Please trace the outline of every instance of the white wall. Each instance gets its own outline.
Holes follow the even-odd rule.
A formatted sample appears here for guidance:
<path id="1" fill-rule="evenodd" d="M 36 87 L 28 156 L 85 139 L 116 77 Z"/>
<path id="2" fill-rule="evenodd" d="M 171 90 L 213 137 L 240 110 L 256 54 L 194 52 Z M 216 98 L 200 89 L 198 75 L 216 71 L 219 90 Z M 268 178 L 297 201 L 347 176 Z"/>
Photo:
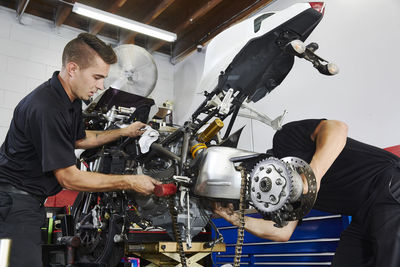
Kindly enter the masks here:
<path id="1" fill-rule="evenodd" d="M 155 52 L 152 55 L 155 62 L 157 66 L 158 72 L 158 77 L 156 85 L 149 97 L 155 100 L 157 106 L 162 106 L 163 102 L 169 101 L 174 102 L 174 66 L 170 62 L 170 57 L 167 55 Z"/>
<path id="2" fill-rule="evenodd" d="M 255 104 L 259 111 L 263 112 L 272 117 L 280 115 L 285 108 L 288 112 L 285 122 L 307 118 L 326 118 L 344 120 L 349 126 L 349 135 L 354 138 L 380 147 L 386 147 L 400 144 L 400 112 L 398 105 L 400 97 L 399 82 L 399 69 L 400 55 L 396 49 L 400 41 L 400 21 L 398 17 L 400 13 L 400 1 L 396 0 L 367 1 L 359 0 L 325 0 L 326 6 L 325 16 L 305 43 L 316 42 L 321 46 L 317 53 L 322 57 L 337 64 L 340 68 L 340 72 L 337 76 L 329 77 L 321 75 L 306 61 L 297 59 L 292 70 L 282 84 L 269 95 Z M 199 82 L 204 56 L 201 52 L 192 55 L 182 62 L 176 65 L 175 78 L 175 101 L 178 105 L 182 104 L 183 108 L 176 107 L 176 116 L 181 120 L 185 119 L 190 112 L 194 108 L 193 99 L 195 84 Z M 270 147 L 274 130 L 256 121 L 242 119 L 241 123 L 246 122 L 248 130 L 244 136 L 241 147 L 247 149 L 252 149 L 261 152 Z M 281 10 L 298 1 L 288 0 L 277 0 L 265 10 Z"/>
<path id="3" fill-rule="evenodd" d="M 17 104 L 24 96 L 46 80 L 50 78 L 55 70 L 59 70 L 61 66 L 61 58 L 63 49 L 66 43 L 77 36 L 81 32 L 72 28 L 63 26 L 56 29 L 52 22 L 36 17 L 24 14 L 23 18 L 24 26 L 16 20 L 16 11 L 0 7 L 0 115 L 0 143 L 2 143 L 8 130 L 14 108 Z M 158 81 L 155 89 L 151 95 L 160 106 L 164 101 L 173 99 L 173 71 L 174 67 L 169 61 L 169 57 L 161 54 L 154 54 L 154 59 L 158 68 Z M 101 38 L 105 41 L 115 45 L 115 40 L 111 40 L 106 38 Z"/>

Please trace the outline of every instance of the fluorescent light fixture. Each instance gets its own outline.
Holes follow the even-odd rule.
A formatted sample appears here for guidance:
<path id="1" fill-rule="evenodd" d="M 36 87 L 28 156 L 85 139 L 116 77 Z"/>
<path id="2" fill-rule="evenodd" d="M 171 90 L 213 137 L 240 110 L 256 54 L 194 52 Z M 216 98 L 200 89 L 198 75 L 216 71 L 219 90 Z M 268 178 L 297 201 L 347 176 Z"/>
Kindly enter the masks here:
<path id="1" fill-rule="evenodd" d="M 168 42 L 174 42 L 177 38 L 177 34 L 163 30 L 152 26 L 134 21 L 111 13 L 107 12 L 88 6 L 78 3 L 74 3 L 72 11 L 78 14 L 97 20 L 140 33 L 144 34 L 160 39 L 164 40 Z"/>

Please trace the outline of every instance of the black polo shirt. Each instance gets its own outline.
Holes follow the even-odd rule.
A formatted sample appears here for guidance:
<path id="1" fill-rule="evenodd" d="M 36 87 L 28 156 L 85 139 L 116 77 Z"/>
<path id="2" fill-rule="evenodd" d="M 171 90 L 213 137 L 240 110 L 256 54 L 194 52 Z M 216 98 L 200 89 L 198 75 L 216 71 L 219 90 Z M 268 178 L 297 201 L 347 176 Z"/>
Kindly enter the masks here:
<path id="1" fill-rule="evenodd" d="M 348 137 L 346 143 L 342 151 L 328 170 L 322 179 L 319 193 L 314 208 L 329 212 L 350 215 L 355 215 L 359 208 L 365 203 L 379 193 L 379 188 L 387 187 L 391 178 L 391 170 L 398 168 L 400 159 L 393 154 L 384 150 L 358 141 Z M 311 141 L 311 135 L 322 120 L 318 120 L 307 120 L 291 122 L 283 126 L 281 130 L 277 131 L 274 136 L 273 143 L 273 151 L 275 156 L 279 158 L 290 156 L 298 157 L 310 163 L 316 148 L 315 142 Z"/>
<path id="2" fill-rule="evenodd" d="M 0 151 L 0 181 L 7 182 L 18 188 L 39 196 L 48 196 L 56 194 L 62 189 L 54 175 L 54 170 L 71 166 L 76 163 L 75 150 L 75 141 L 85 137 L 85 131 L 82 118 L 82 105 L 81 100 L 77 99 L 72 104 L 58 78 L 59 72 L 55 72 L 51 79 L 41 85 L 20 101 L 15 109 L 8 133 Z"/>

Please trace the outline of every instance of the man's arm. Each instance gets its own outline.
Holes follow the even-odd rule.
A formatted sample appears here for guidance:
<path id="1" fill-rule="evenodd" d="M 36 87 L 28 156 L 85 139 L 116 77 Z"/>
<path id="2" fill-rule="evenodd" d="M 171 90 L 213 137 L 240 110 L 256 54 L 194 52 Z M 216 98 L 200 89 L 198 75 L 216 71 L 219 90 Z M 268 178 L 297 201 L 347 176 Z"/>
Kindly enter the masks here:
<path id="1" fill-rule="evenodd" d="M 145 128 L 146 124 L 139 122 L 135 122 L 127 127 L 118 129 L 102 131 L 86 131 L 86 137 L 75 142 L 75 148 L 86 149 L 100 146 L 113 141 L 121 137 L 136 137 L 140 136 L 144 132 L 140 129 Z"/>
<path id="2" fill-rule="evenodd" d="M 244 218 L 245 222 L 245 230 L 250 233 L 261 238 L 268 239 L 273 241 L 282 242 L 288 241 L 297 225 L 298 221 L 291 221 L 285 226 L 281 228 L 274 227 L 274 222 L 267 220 L 245 216 Z M 240 226 L 239 214 L 233 210 L 233 205 L 229 203 L 227 207 L 222 207 L 221 203 L 215 202 L 213 208 L 214 208 L 214 212 L 223 218 L 230 223 L 236 226 Z"/>
<path id="3" fill-rule="evenodd" d="M 311 139 L 316 143 L 316 149 L 311 161 L 310 165 L 314 173 L 317 180 L 317 191 L 320 187 L 321 180 L 330 167 L 334 162 L 341 152 L 346 144 L 348 128 L 344 122 L 333 120 L 325 120 L 321 121 L 312 134 Z"/>
<path id="4" fill-rule="evenodd" d="M 155 185 L 160 184 L 160 182 L 146 175 L 110 175 L 92 172 L 79 171 L 75 165 L 55 170 L 54 173 L 58 181 L 63 188 L 78 191 L 100 192 L 118 190 L 133 190 L 139 193 L 146 195 L 153 193 Z"/>
<path id="5" fill-rule="evenodd" d="M 332 120 L 324 120 L 319 123 L 310 137 L 316 143 L 316 150 L 310 163 L 317 180 L 317 190 L 319 190 L 321 181 L 322 178 L 339 155 L 345 146 L 347 138 L 347 126 L 344 122 Z M 275 241 L 285 241 L 289 240 L 295 229 L 299 221 L 291 221 L 285 226 L 281 228 L 274 227 L 274 222 L 258 218 L 245 217 L 245 230 L 259 237 Z M 214 203 L 214 212 L 222 217 L 233 225 L 240 226 L 238 213 L 233 211 L 233 206 L 222 207 L 220 203 Z"/>

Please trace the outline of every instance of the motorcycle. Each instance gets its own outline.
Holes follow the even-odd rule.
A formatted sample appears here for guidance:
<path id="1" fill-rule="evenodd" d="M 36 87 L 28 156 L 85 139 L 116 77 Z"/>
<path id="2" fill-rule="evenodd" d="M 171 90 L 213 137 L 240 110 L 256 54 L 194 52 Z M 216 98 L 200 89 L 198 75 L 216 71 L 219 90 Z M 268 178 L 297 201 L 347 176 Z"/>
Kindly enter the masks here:
<path id="1" fill-rule="evenodd" d="M 288 221 L 301 219 L 310 211 L 316 198 L 316 181 L 310 166 L 301 159 L 291 157 L 282 159 L 275 158 L 272 151 L 257 153 L 236 148 L 240 137 L 241 130 L 231 134 L 235 120 L 243 108 L 253 111 L 251 118 L 262 121 L 276 130 L 280 130 L 284 114 L 273 120 L 251 108 L 249 103 L 261 100 L 282 82 L 293 66 L 295 57 L 306 59 L 323 75 L 335 75 L 339 69 L 314 53 L 318 48 L 317 43 L 303 44 L 306 39 L 322 19 L 324 10 L 323 3 L 312 2 L 296 4 L 282 11 L 263 13 L 246 20 L 226 30 L 213 39 L 207 47 L 205 70 L 200 86 L 204 92 L 205 99 L 182 126 L 165 126 L 154 123 L 140 139 L 123 138 L 99 148 L 85 151 L 80 158 L 82 170 L 113 174 L 146 174 L 161 181 L 162 185 L 156 187 L 154 195 L 146 197 L 127 191 L 118 191 L 97 193 L 91 192 L 80 193 L 73 206 L 73 212 L 75 236 L 79 237 L 80 243 L 76 250 L 76 262 L 102 263 L 109 266 L 115 266 L 123 255 L 129 232 L 134 227 L 147 231 L 162 229 L 177 243 L 182 265 L 186 266 L 184 245 L 190 248 L 193 240 L 207 225 L 212 224 L 210 201 L 236 202 L 243 222 L 239 232 L 238 240 L 243 241 L 244 210 L 252 206 L 266 219 L 274 221 L 276 227 L 283 227 Z M 155 101 L 145 97 L 110 88 L 95 102 L 90 103 L 84 112 L 86 127 L 91 130 L 103 130 L 124 127 L 135 121 L 147 122 Z M 216 228 L 217 237 L 206 244 L 211 247 L 223 239 Z M 222 137 L 221 131 L 227 118 L 229 123 Z M 240 251 L 235 257 L 240 261 Z M 305 185 L 309 191 L 302 192 Z"/>

